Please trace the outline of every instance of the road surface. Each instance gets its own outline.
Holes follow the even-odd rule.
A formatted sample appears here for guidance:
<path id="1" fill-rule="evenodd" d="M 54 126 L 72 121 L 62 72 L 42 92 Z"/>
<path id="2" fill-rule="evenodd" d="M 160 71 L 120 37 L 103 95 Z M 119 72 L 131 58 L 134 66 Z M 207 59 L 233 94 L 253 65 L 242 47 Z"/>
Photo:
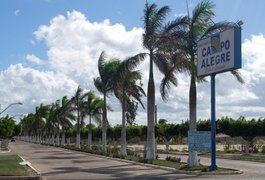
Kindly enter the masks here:
<path id="1" fill-rule="evenodd" d="M 40 172 L 44 179 L 48 180 L 71 179 L 157 179 L 161 180 L 166 179 L 239 179 L 265 179 L 265 163 L 257 163 L 227 160 L 216 160 L 219 166 L 235 168 L 244 170 L 245 173 L 238 175 L 203 175 L 185 174 L 175 173 L 169 170 L 164 170 L 153 167 L 149 167 L 138 165 L 128 162 L 124 162 L 84 153 L 66 150 L 65 149 L 46 146 L 35 144 L 19 141 L 10 144 L 11 149 L 33 165 Z M 201 158 L 201 163 L 209 164 L 209 158 Z M 182 157 L 183 161 L 187 157 Z"/>

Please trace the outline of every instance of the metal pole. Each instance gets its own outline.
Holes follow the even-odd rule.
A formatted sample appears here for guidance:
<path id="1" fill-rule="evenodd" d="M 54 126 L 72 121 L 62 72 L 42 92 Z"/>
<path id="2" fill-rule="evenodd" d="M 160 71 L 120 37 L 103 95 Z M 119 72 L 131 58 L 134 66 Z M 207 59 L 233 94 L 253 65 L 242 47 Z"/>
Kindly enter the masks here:
<path id="1" fill-rule="evenodd" d="M 215 75 L 217 74 L 212 74 L 211 77 L 211 168 L 210 166 L 211 171 L 213 171 L 217 169 L 216 160 L 216 137 L 215 139 L 216 133 L 216 123 L 215 106 Z"/>
<path id="2" fill-rule="evenodd" d="M 7 106 L 4 110 L 0 112 L 0 115 L 4 112 L 9 108 L 14 105 L 18 105 L 16 104 L 21 105 L 23 104 L 20 102 L 16 102 L 18 103 L 12 103 Z"/>

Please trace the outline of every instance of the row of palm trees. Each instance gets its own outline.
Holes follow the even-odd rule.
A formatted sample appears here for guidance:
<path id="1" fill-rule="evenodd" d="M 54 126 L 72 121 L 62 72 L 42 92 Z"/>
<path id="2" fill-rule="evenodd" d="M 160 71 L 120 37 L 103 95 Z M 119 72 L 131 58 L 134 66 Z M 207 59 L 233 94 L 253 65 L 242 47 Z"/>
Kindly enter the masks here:
<path id="1" fill-rule="evenodd" d="M 90 97 L 79 88 L 74 97 L 69 100 L 66 98 L 63 104 L 58 102 L 49 107 L 54 107 L 54 118 L 58 116 L 63 120 L 54 122 L 50 117 L 52 113 L 46 119 L 45 127 L 50 123 L 58 134 L 59 127 L 64 128 L 70 125 L 66 122 L 63 127 L 61 123 L 67 119 L 69 123 L 74 118 L 66 117 L 64 113 L 75 111 L 77 124 L 77 147 L 80 148 L 80 126 L 85 116 L 97 117 L 102 109 L 102 145 L 103 151 L 106 151 L 106 146 L 107 136 L 106 132 L 108 120 L 107 119 L 107 96 L 112 93 L 119 99 L 122 109 L 122 124 L 123 128 L 122 132 L 121 151 L 121 155 L 126 155 L 126 141 L 125 118 L 129 108 L 134 105 L 135 101 L 139 103 L 144 107 L 141 99 L 145 94 L 142 88 L 138 83 L 141 79 L 141 75 L 139 71 L 135 70 L 138 64 L 142 62 L 149 55 L 149 76 L 147 90 L 147 132 L 146 159 L 155 159 L 155 96 L 155 88 L 153 66 L 155 64 L 164 76 L 161 82 L 160 91 L 163 100 L 167 100 L 171 85 L 178 86 L 177 74 L 184 73 L 190 77 L 189 101 L 189 131 L 196 131 L 197 88 L 196 87 L 197 82 L 202 82 L 206 79 L 197 76 L 196 64 L 197 60 L 197 45 L 198 41 L 215 33 L 234 27 L 238 27 L 237 23 L 227 22 L 222 22 L 214 23 L 211 19 L 215 17 L 214 9 L 214 5 L 211 1 L 205 0 L 197 4 L 190 15 L 189 10 L 187 16 L 181 16 L 169 22 L 165 22 L 170 9 L 168 5 L 158 8 L 156 4 L 145 3 L 143 21 L 144 27 L 144 31 L 142 39 L 144 48 L 147 48 L 147 53 L 140 53 L 124 60 L 114 59 L 106 60 L 104 51 L 101 53 L 98 62 L 99 77 L 94 78 L 94 84 L 98 91 L 103 95 L 103 99 L 98 98 L 101 109 L 95 110 L 87 105 L 84 109 L 83 99 L 88 98 L 87 102 L 94 98 Z M 194 166 L 198 164 L 196 152 L 190 152 L 188 166 Z M 44 105 L 36 109 L 35 118 L 41 118 L 45 117 Z M 244 83 L 238 71 L 232 71 L 232 74 L 236 77 L 239 82 Z M 36 128 L 36 134 L 41 133 L 40 129 Z M 42 126 L 41 122 L 38 122 L 35 127 Z M 92 139 L 90 135 L 88 139 Z"/>
<path id="2" fill-rule="evenodd" d="M 126 115 L 131 118 L 131 114 L 136 112 L 137 108 L 133 108 L 134 111 L 128 110 L 135 106 L 135 102 L 140 103 L 143 108 L 144 108 L 141 97 L 146 95 L 144 91 L 139 83 L 141 79 L 141 75 L 140 72 L 133 69 L 144 59 L 145 55 L 142 53 L 124 60 L 115 59 L 105 60 L 105 52 L 102 52 L 98 61 L 99 77 L 94 78 L 94 84 L 98 91 L 103 94 L 103 99 L 99 98 L 93 91 L 86 92 L 79 86 L 73 97 L 69 99 L 65 96 L 60 100 L 58 100 L 54 103 L 47 105 L 42 104 L 36 108 L 35 113 L 30 114 L 21 120 L 22 127 L 25 135 L 29 135 L 30 134 L 36 137 L 38 142 L 41 141 L 41 137 L 45 136 L 49 142 L 56 142 L 56 145 L 60 145 L 59 142 L 60 132 L 61 134 L 61 145 L 65 145 L 65 130 L 73 126 L 73 121 L 76 121 L 76 148 L 81 148 L 80 137 L 80 130 L 84 123 L 84 118 L 89 117 L 88 134 L 88 139 L 87 146 L 90 151 L 92 143 L 91 124 L 93 118 L 97 123 L 102 125 L 102 151 L 106 153 L 107 141 L 107 127 L 108 123 L 107 118 L 107 109 L 111 109 L 106 103 L 107 95 L 111 93 L 115 95 L 121 103 L 122 111 L 122 119 L 121 150 L 120 154 L 123 156 L 127 156 L 126 137 Z M 57 140 L 53 140 L 55 136 Z M 101 120 L 101 115 L 102 117 L 102 123 Z"/>

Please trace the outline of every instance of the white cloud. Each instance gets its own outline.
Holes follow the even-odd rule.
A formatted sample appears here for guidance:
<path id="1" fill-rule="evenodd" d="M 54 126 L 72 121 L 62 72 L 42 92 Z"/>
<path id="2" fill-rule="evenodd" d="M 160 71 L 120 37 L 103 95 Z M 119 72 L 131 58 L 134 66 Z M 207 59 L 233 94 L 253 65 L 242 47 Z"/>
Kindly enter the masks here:
<path id="1" fill-rule="evenodd" d="M 187 13 L 177 13 L 173 15 L 176 17 L 180 17 L 187 16 Z"/>
<path id="2" fill-rule="evenodd" d="M 12 114 L 23 113 L 27 113 L 34 112 L 35 107 L 42 103 L 49 104 L 60 98 L 65 95 L 71 97 L 75 91 L 78 85 L 72 80 L 63 74 L 59 73 L 55 73 L 50 71 L 42 72 L 31 68 L 27 68 L 20 64 L 12 65 L 6 70 L 1 72 L 0 77 L 0 84 L 1 88 L 0 90 L 1 98 L 1 102 L 2 108 L 6 107 L 9 104 L 16 102 L 22 102 L 24 106 L 15 106 L 9 109 L 6 113 Z"/>
<path id="3" fill-rule="evenodd" d="M 67 12 L 67 16 L 59 15 L 55 17 L 51 20 L 49 25 L 41 25 L 34 34 L 38 40 L 43 40 L 46 42 L 48 49 L 47 55 L 49 60 L 50 68 L 56 71 L 59 71 L 68 75 L 69 75 L 80 83 L 85 81 L 87 82 L 91 82 L 92 78 L 98 75 L 97 65 L 98 57 L 102 51 L 106 51 L 108 57 L 112 58 L 117 57 L 122 59 L 126 57 L 143 51 L 141 42 L 142 30 L 141 28 L 135 28 L 129 31 L 121 24 L 116 24 L 112 25 L 108 19 L 107 19 L 102 22 L 89 22 L 86 18 L 84 14 L 76 11 Z"/>
<path id="4" fill-rule="evenodd" d="M 247 70 L 253 74 L 257 75 L 258 77 L 263 76 L 264 78 L 265 74 L 265 60 L 264 62 L 265 53 L 264 48 L 265 50 L 265 35 L 261 34 L 257 35 L 254 35 L 250 38 L 252 39 L 245 39 L 243 44 L 242 47 L 242 52 L 245 62 L 245 66 L 246 70 Z"/>
<path id="5" fill-rule="evenodd" d="M 45 63 L 45 62 L 33 54 L 27 54 L 26 56 L 26 60 L 28 60 L 28 61 L 38 65 L 44 65 Z"/>
<path id="6" fill-rule="evenodd" d="M 21 10 L 17 9 L 13 12 L 15 16 L 19 16 L 20 12 L 20 11 Z"/>

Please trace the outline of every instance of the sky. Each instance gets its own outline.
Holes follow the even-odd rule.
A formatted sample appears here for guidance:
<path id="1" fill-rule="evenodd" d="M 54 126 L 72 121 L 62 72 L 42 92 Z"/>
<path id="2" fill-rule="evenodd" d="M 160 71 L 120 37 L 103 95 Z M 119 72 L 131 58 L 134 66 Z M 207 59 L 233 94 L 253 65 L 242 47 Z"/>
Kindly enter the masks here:
<path id="1" fill-rule="evenodd" d="M 0 20 L 2 24 L 0 30 L 0 96 L 1 112 L 10 104 L 20 102 L 24 105 L 14 104 L 0 115 L 2 116 L 8 114 L 12 116 L 26 115 L 35 111 L 35 107 L 42 103 L 47 104 L 52 103 L 66 95 L 71 98 L 79 85 L 86 91 L 93 90 L 100 96 L 93 84 L 93 78 L 98 76 L 97 61 L 101 52 L 105 51 L 108 58 L 117 58 L 122 59 L 145 51 L 142 45 L 143 22 L 142 18 L 145 0 L 6 0 L 0 0 Z M 216 114 L 217 118 L 224 116 L 235 118 L 242 116 L 253 118 L 265 117 L 265 60 L 265 24 L 262 20 L 264 16 L 265 0 L 248 1 L 244 0 L 214 0 L 216 17 L 212 18 L 214 22 L 227 21 L 236 22 L 241 19 L 244 23 L 242 27 L 242 67 L 240 71 L 245 81 L 243 85 L 237 82 L 229 72 L 216 75 Z M 163 102 L 159 93 L 159 87 L 162 76 L 155 68 L 156 100 L 158 112 L 158 119 L 163 118 L 172 123 L 179 123 L 188 119 L 189 111 L 188 107 L 189 77 L 184 74 L 178 74 L 179 86 L 171 89 L 168 102 Z M 207 82 L 198 84 L 197 119 L 210 119 L 210 82 L 209 77 Z M 166 5 L 170 6 L 171 10 L 167 22 L 179 16 L 187 14 L 186 0 L 148 0 L 148 3 L 155 3 L 160 7 Z M 111 96 L 107 101 L 114 110 L 108 114 L 108 119 L 111 124 L 121 124 L 121 110 L 119 102 Z M 137 68 L 142 71 L 144 88 L 147 89 L 148 67 L 148 58 Z M 139 108 L 135 123 L 146 124 L 146 110 Z M 199 0 L 188 0 L 188 8 L 190 15 Z M 146 103 L 146 98 L 142 100 Z"/>

